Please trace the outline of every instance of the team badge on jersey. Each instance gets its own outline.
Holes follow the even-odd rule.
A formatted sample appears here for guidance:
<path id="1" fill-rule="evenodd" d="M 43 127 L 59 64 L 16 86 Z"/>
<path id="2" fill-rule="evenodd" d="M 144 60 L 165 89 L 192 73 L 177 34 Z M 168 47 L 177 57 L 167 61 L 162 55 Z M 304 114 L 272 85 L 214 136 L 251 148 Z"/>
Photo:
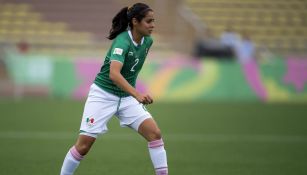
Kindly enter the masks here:
<path id="1" fill-rule="evenodd" d="M 128 54 L 128 56 L 133 56 L 133 52 L 130 51 Z"/>
<path id="2" fill-rule="evenodd" d="M 119 48 L 115 48 L 113 52 L 113 54 L 120 55 L 122 55 L 123 51 L 123 49 Z"/>
<path id="3" fill-rule="evenodd" d="M 86 118 L 86 122 L 89 127 L 93 126 L 94 124 L 94 118 Z"/>

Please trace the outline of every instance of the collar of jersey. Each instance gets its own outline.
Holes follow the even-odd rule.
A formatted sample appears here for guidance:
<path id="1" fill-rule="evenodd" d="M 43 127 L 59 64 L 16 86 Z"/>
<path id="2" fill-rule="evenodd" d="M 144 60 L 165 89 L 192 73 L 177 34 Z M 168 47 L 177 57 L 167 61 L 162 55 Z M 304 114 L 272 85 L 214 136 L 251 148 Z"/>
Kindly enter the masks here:
<path id="1" fill-rule="evenodd" d="M 131 40 L 136 47 L 139 46 L 133 39 L 132 35 L 131 30 L 128 30 L 128 33 Z M 139 45 L 142 45 L 144 41 L 144 37 L 142 37 L 141 44 Z"/>

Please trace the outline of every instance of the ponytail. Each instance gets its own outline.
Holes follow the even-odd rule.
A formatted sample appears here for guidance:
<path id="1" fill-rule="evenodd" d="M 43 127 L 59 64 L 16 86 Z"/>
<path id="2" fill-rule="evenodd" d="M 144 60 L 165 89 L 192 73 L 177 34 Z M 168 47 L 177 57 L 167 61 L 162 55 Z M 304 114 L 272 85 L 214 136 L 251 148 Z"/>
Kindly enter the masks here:
<path id="1" fill-rule="evenodd" d="M 146 15 L 148 11 L 153 11 L 149 6 L 143 3 L 137 3 L 132 6 L 128 8 L 129 7 L 125 7 L 120 10 L 113 19 L 112 22 L 112 27 L 109 34 L 108 39 L 113 40 L 118 35 L 126 30 L 128 26 L 129 25 L 132 30 L 133 26 L 131 20 L 134 18 L 138 21 L 140 22 Z"/>
<path id="2" fill-rule="evenodd" d="M 109 34 L 108 39 L 113 40 L 118 35 L 127 29 L 129 21 L 128 18 L 127 14 L 128 12 L 128 7 L 124 7 L 119 11 L 113 19 L 112 22 L 112 27 Z"/>

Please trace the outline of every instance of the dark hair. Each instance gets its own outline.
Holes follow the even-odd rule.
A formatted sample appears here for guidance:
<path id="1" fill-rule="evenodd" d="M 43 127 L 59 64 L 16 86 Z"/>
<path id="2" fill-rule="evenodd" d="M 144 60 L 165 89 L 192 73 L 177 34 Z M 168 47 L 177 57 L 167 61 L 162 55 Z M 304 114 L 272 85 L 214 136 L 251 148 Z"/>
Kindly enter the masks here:
<path id="1" fill-rule="evenodd" d="M 128 26 L 128 24 L 131 29 L 133 28 L 132 22 L 131 22 L 133 18 L 140 22 L 146 15 L 148 11 L 153 11 L 149 6 L 143 3 L 137 3 L 130 7 L 125 7 L 120 10 L 113 19 L 112 22 L 112 27 L 109 34 L 108 39 L 113 40 L 118 35 L 126 30 Z"/>

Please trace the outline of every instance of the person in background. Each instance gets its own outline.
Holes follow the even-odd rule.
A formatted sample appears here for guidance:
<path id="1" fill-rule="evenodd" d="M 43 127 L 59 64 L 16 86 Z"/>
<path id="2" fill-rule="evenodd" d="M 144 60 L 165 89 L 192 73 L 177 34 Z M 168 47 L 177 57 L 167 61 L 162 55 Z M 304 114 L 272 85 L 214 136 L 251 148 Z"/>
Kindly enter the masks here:
<path id="1" fill-rule="evenodd" d="M 242 63 L 247 63 L 252 61 L 255 57 L 255 48 L 254 44 L 251 40 L 249 34 L 248 36 L 247 32 L 243 32 L 242 35 L 241 40 L 236 42 L 235 46 L 235 50 L 236 56 L 239 62 Z"/>
<path id="2" fill-rule="evenodd" d="M 223 46 L 227 47 L 233 54 L 234 55 L 236 55 L 236 48 L 240 42 L 240 35 L 233 31 L 232 27 L 230 26 L 228 27 L 227 27 L 225 31 L 221 34 L 220 38 L 220 42 L 221 42 Z"/>

